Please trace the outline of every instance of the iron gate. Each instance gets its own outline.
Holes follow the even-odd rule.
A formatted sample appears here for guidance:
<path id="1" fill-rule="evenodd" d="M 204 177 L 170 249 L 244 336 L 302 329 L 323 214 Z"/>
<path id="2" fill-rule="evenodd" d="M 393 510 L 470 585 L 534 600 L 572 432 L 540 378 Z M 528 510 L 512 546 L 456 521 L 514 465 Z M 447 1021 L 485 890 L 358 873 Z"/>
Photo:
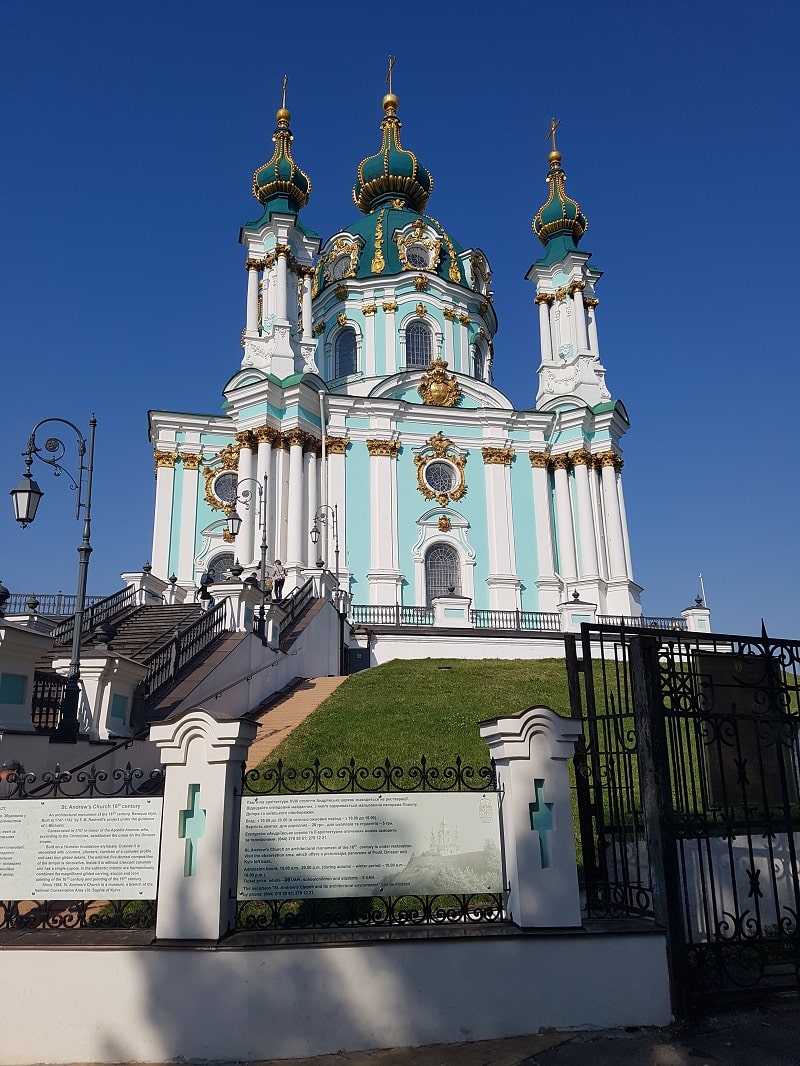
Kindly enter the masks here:
<path id="1" fill-rule="evenodd" d="M 605 918 L 639 916 L 651 919 L 667 930 L 675 1009 L 738 991 L 800 987 L 800 886 L 797 858 L 800 842 L 798 727 L 800 723 L 800 642 L 748 637 L 583 625 L 579 652 L 574 638 L 566 639 L 572 713 L 584 720 L 583 742 L 576 754 L 576 782 L 587 916 Z"/>

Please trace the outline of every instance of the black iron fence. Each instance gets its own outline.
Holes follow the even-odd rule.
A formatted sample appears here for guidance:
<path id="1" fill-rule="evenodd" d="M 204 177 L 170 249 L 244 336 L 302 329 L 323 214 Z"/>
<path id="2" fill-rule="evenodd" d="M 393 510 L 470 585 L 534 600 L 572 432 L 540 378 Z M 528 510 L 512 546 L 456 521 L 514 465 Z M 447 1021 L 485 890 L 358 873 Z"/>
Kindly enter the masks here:
<path id="1" fill-rule="evenodd" d="M 67 678 L 52 671 L 42 670 L 36 670 L 34 674 L 31 707 L 31 712 L 33 727 L 37 733 L 52 733 L 58 725 L 60 708 Z"/>
<path id="2" fill-rule="evenodd" d="M 762 638 L 663 631 L 641 633 L 601 626 L 583 626 L 579 656 L 574 638 L 566 638 L 573 712 L 584 719 L 584 736 L 575 761 L 586 908 L 589 917 L 648 917 L 667 930 L 678 1007 L 722 995 L 762 988 L 800 988 L 800 872 L 797 859 L 800 848 L 800 643 Z"/>
<path id="3" fill-rule="evenodd" d="M 76 607 L 76 595 L 59 592 L 54 594 L 12 593 L 5 606 L 4 611 L 8 614 L 20 614 L 32 612 L 54 618 L 59 618 L 74 614 Z M 84 597 L 86 606 L 90 606 L 106 598 L 99 596 L 88 596 Z"/>
<path id="4" fill-rule="evenodd" d="M 470 891 L 427 894 L 382 895 L 328 898 L 291 898 L 237 901 L 237 926 L 238 930 L 265 931 L 404 925 L 462 926 L 505 922 L 505 893 Z M 441 768 L 429 766 L 424 756 L 417 765 L 405 768 L 393 764 L 388 759 L 379 767 L 360 766 L 352 758 L 347 766 L 338 768 L 325 767 L 317 759 L 312 766 L 299 770 L 287 767 L 280 761 L 273 767 L 249 771 L 243 776 L 242 796 L 322 795 L 437 792 L 495 792 L 497 788 L 494 766 L 469 767 L 457 757 L 452 765 Z"/>
<path id="5" fill-rule="evenodd" d="M 176 632 L 170 640 L 143 662 L 148 671 L 144 679 L 137 687 L 136 700 L 152 700 L 177 677 L 178 673 L 227 630 L 226 602 L 222 600 L 181 631 Z"/>

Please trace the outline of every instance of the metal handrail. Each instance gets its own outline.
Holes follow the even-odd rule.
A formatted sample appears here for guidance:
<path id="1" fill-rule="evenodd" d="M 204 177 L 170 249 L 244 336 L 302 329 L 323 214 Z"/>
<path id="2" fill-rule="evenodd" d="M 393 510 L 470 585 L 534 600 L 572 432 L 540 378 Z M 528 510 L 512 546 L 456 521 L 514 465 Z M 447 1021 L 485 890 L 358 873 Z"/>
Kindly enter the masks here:
<path id="1" fill-rule="evenodd" d="M 103 623 L 133 607 L 136 602 L 137 590 L 135 586 L 129 585 L 108 597 L 98 600 L 85 610 L 81 631 L 81 635 L 90 632 Z M 61 622 L 53 629 L 52 636 L 55 643 L 67 643 L 71 640 L 74 629 L 74 617 L 68 617 Z"/>
<path id="2" fill-rule="evenodd" d="M 44 616 L 56 618 L 68 617 L 74 614 L 77 596 L 73 594 L 65 594 L 59 591 L 55 594 L 46 594 L 38 595 L 34 593 L 25 594 L 19 593 L 12 593 L 4 608 L 5 614 L 24 614 L 34 611 Z M 85 602 L 90 606 L 106 598 L 105 596 L 87 596 Z"/>
<path id="3" fill-rule="evenodd" d="M 480 609 L 470 611 L 470 620 L 474 628 L 513 631 L 538 631 L 561 632 L 562 622 L 560 612 L 507 611 L 489 610 Z M 349 610 L 350 621 L 355 624 L 366 625 L 415 626 L 432 626 L 434 622 L 434 608 L 416 606 L 352 604 Z"/>
<path id="4" fill-rule="evenodd" d="M 176 678 L 177 673 L 226 630 L 227 615 L 225 601 L 222 600 L 181 632 L 177 633 L 164 645 L 143 662 L 148 668 L 148 672 L 137 687 L 137 694 L 147 700 L 151 699 Z"/>
<path id="5" fill-rule="evenodd" d="M 688 627 L 685 618 L 661 616 L 639 616 L 609 615 L 598 615 L 596 620 L 598 624 L 617 626 L 628 628 L 644 628 L 665 629 L 686 631 Z"/>
<path id="6" fill-rule="evenodd" d="M 278 639 L 293 624 L 306 608 L 311 600 L 314 599 L 314 579 L 309 579 L 303 586 L 297 587 L 279 604 L 285 615 L 278 624 Z"/>

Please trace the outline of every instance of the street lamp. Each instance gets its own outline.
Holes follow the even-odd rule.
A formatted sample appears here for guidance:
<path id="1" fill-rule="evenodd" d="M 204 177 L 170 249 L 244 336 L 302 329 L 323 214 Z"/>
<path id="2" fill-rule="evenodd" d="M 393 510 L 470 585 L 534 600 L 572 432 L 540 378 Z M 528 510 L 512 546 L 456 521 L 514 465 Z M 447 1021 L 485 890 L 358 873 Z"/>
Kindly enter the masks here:
<path id="1" fill-rule="evenodd" d="M 321 534 L 320 525 L 327 527 L 330 515 L 334 540 L 335 560 L 335 574 L 338 584 L 339 578 L 339 548 L 338 525 L 338 505 L 321 504 L 314 517 L 314 524 L 310 532 L 311 541 L 316 546 L 320 540 Z M 324 559 L 319 559 L 318 565 L 324 566 Z"/>
<path id="2" fill-rule="evenodd" d="M 49 741 L 59 743 L 76 743 L 79 733 L 78 710 L 80 698 L 80 652 L 85 604 L 89 557 L 92 550 L 90 542 L 92 481 L 96 420 L 93 413 L 89 423 L 88 456 L 87 442 L 78 428 L 67 419 L 49 418 L 38 422 L 30 433 L 26 450 L 22 453 L 26 468 L 21 480 L 11 492 L 16 519 L 24 529 L 34 520 L 43 493 L 30 474 L 34 456 L 52 467 L 54 476 L 66 475 L 71 486 L 76 492 L 76 519 L 80 520 L 82 509 L 84 518 L 82 542 L 77 550 L 79 555 L 78 578 L 71 655 L 67 679 L 62 698 L 57 728 L 51 736 Z M 77 481 L 61 462 L 68 448 L 60 438 L 52 436 L 44 440 L 43 452 L 36 439 L 37 430 L 49 423 L 59 423 L 68 427 L 75 433 L 79 464 Z"/>
<path id="3" fill-rule="evenodd" d="M 262 533 L 261 540 L 261 600 L 259 626 L 262 640 L 265 632 L 266 591 L 267 519 L 266 521 L 268 476 L 265 472 L 263 479 L 263 485 L 256 478 L 246 478 L 237 482 L 235 499 L 233 508 L 227 516 L 227 523 L 228 531 L 232 537 L 236 537 L 240 529 L 242 520 L 236 510 L 236 504 L 240 503 L 249 510 L 253 495 L 252 489 L 245 489 L 239 494 L 240 487 L 248 483 L 254 484 L 259 496 L 259 515 Z"/>

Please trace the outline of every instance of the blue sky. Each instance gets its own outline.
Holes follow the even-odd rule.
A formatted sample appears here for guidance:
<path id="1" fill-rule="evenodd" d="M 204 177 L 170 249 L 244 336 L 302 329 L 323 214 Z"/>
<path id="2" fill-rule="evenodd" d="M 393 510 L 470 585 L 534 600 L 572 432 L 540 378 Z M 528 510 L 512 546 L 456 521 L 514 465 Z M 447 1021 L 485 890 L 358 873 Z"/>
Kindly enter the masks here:
<path id="1" fill-rule="evenodd" d="M 250 191 L 253 169 L 268 159 L 283 74 L 288 73 L 295 157 L 313 180 L 304 222 L 325 238 L 355 218 L 351 192 L 357 164 L 377 149 L 387 54 L 393 52 L 404 140 L 435 177 L 429 211 L 465 246 L 481 247 L 490 258 L 500 328 L 495 347 L 495 383 L 521 408 L 534 404 L 539 326 L 525 272 L 541 251 L 529 222 L 545 198 L 549 119 L 556 114 L 569 190 L 591 222 L 582 244 L 602 271 L 598 325 L 607 383 L 631 414 L 623 477 L 636 578 L 643 587 L 646 614 L 673 614 L 693 602 L 702 570 L 715 630 L 756 633 L 763 617 L 772 636 L 800 636 L 797 490 L 798 290 L 792 253 L 798 242 L 798 62 L 800 19 L 794 2 L 540 3 L 389 5 L 276 4 L 4 0 L 0 10 L 0 134 L 3 146 L 0 341 L 5 383 L 0 472 L 10 490 L 22 474 L 21 451 L 36 420 L 58 415 L 86 427 L 94 409 L 98 427 L 89 592 L 108 593 L 150 556 L 154 486 L 146 410 L 218 411 L 223 385 L 240 363 L 246 280 L 238 229 L 260 213 Z M 80 533 L 70 492 L 39 464 L 37 477 L 46 494 L 36 523 L 22 532 L 10 515 L 0 519 L 1 580 L 14 591 L 74 591 Z"/>

